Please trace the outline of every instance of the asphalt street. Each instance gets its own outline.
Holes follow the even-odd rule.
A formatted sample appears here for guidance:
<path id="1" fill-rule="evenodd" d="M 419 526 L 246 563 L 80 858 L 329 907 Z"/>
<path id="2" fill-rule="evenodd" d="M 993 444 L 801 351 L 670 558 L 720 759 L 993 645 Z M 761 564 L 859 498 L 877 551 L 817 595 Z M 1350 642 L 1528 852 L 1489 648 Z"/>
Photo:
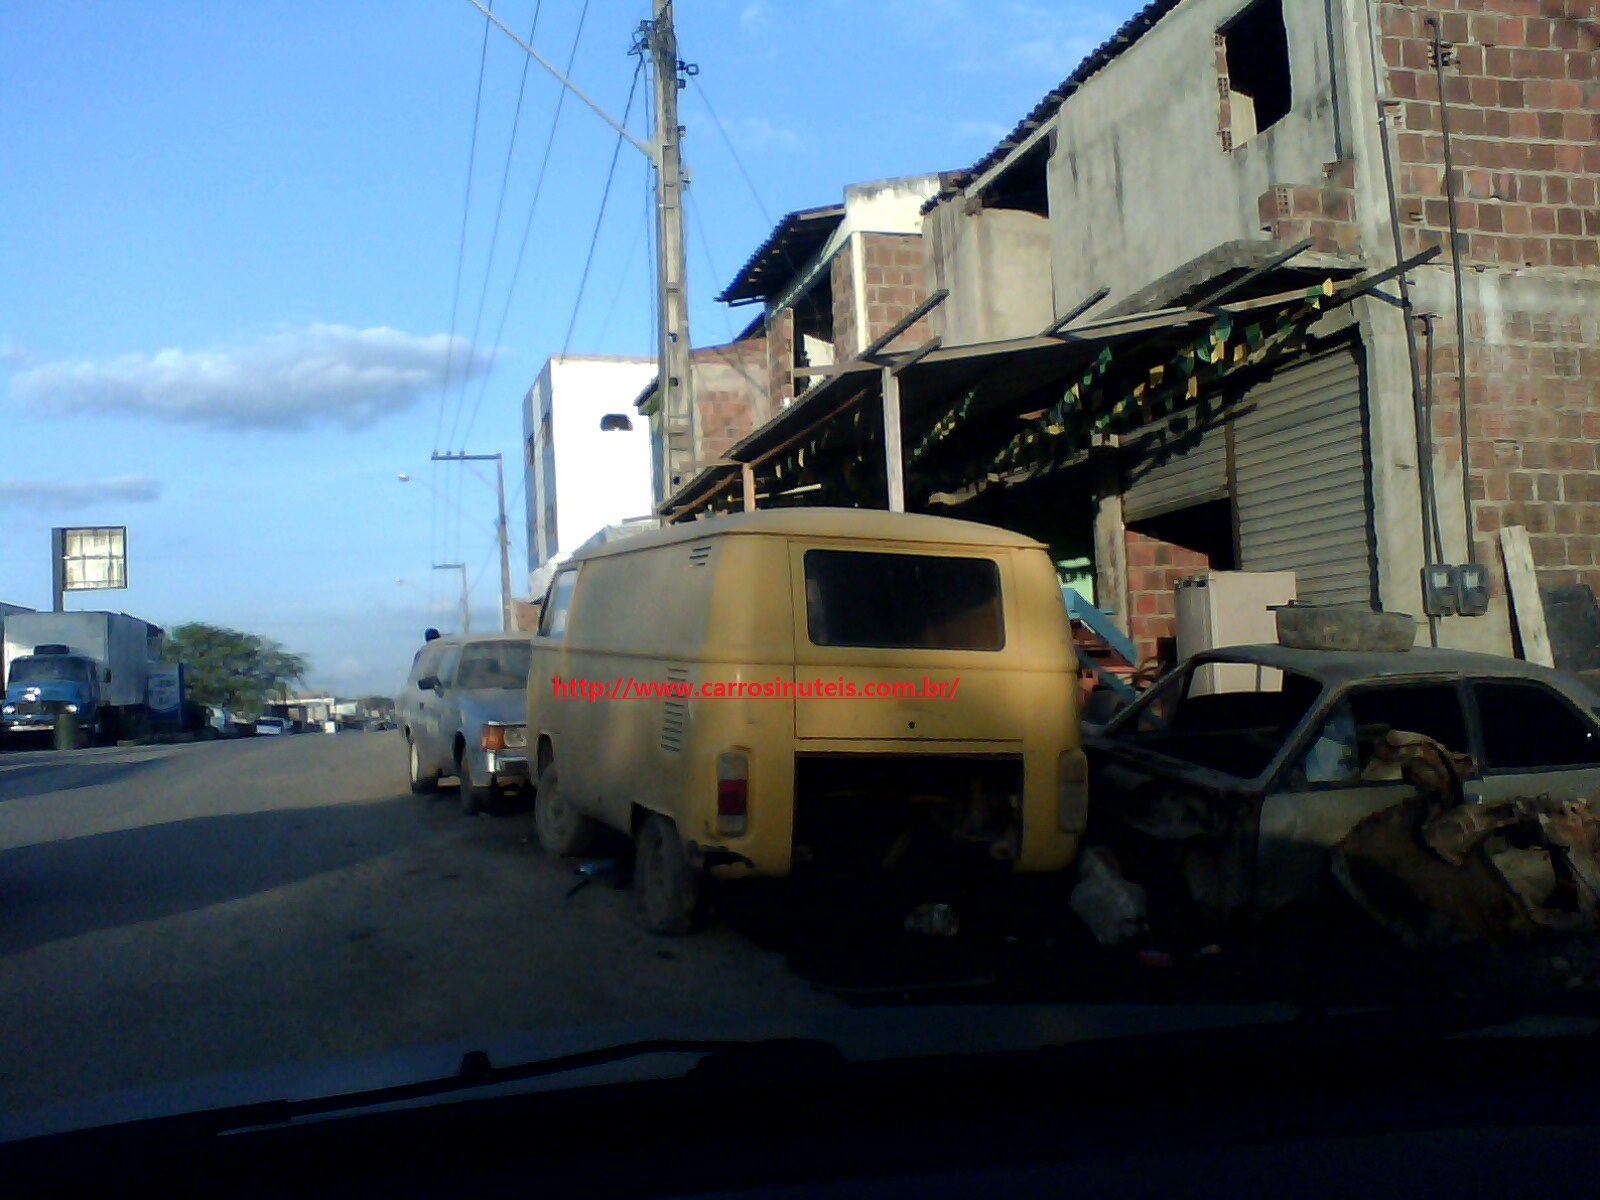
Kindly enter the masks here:
<path id="1" fill-rule="evenodd" d="M 788 970 L 781 956 L 721 924 L 686 939 L 655 939 L 635 927 L 629 892 L 597 884 L 570 896 L 574 868 L 539 853 L 530 812 L 467 818 L 448 785 L 435 797 L 413 797 L 404 786 L 404 750 L 398 734 L 366 732 L 160 746 L 0 753 L 0 1112 L 20 1112 L 48 1102 L 221 1072 L 325 1061 L 396 1047 L 510 1031 L 689 1018 L 708 1013 L 793 1014 L 839 1004 Z"/>

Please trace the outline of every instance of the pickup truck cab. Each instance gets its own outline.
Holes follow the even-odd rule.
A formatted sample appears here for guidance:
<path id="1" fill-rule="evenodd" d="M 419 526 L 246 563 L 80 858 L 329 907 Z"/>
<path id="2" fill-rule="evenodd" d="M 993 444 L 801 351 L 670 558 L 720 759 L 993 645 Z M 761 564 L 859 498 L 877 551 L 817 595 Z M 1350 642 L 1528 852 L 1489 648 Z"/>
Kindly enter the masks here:
<path id="1" fill-rule="evenodd" d="M 55 733 L 64 715 L 73 718 L 77 727 L 97 739 L 106 733 L 101 704 L 106 667 L 89 658 L 69 652 L 66 646 L 41 645 L 31 654 L 12 659 L 0 715 L 0 730 L 10 734 Z"/>

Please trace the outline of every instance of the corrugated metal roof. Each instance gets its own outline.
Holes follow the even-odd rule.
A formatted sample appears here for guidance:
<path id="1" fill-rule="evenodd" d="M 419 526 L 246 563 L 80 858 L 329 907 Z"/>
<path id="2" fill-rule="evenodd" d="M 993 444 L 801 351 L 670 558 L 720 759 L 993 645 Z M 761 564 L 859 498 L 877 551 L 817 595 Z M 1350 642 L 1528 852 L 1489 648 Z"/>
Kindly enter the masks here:
<path id="1" fill-rule="evenodd" d="M 1108 39 L 1087 56 L 1071 74 L 1052 90 L 986 155 L 966 171 L 954 173 L 950 182 L 922 208 L 924 213 L 946 200 L 1001 161 L 1056 112 L 1064 101 L 1090 78 L 1112 62 L 1179 4 L 1183 0 L 1154 0 L 1130 18 Z"/>
<path id="2" fill-rule="evenodd" d="M 767 298 L 790 280 L 835 230 L 845 215 L 845 206 L 840 203 L 790 212 L 781 219 L 767 238 L 754 252 L 727 287 L 716 297 L 718 301 L 733 304 Z"/>

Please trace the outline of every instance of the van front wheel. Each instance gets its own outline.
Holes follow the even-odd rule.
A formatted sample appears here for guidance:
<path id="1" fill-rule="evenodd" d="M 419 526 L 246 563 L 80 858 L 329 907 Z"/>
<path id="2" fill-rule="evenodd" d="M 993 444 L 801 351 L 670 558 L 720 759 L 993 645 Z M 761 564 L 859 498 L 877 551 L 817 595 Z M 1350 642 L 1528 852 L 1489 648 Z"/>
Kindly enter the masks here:
<path id="1" fill-rule="evenodd" d="M 535 801 L 535 823 L 541 847 L 549 854 L 560 857 L 581 855 L 589 849 L 595 833 L 595 826 L 592 820 L 578 811 L 561 796 L 555 763 L 551 761 L 540 774 Z"/>
<path id="2" fill-rule="evenodd" d="M 679 937 L 690 932 L 699 896 L 700 876 L 689 862 L 675 824 L 663 816 L 651 814 L 645 820 L 638 833 L 634 874 L 637 908 L 642 926 L 650 933 Z"/>

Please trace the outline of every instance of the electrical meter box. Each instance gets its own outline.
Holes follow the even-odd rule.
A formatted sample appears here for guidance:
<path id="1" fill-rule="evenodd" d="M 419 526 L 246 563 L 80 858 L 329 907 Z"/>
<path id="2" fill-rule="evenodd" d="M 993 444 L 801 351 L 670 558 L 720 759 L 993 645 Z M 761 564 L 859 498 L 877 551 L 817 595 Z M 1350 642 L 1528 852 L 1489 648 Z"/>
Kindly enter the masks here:
<path id="1" fill-rule="evenodd" d="M 1422 593 L 1424 614 L 1433 617 L 1450 616 L 1457 614 L 1459 580 L 1457 568 L 1446 564 L 1427 564 L 1422 569 Z"/>
<path id="2" fill-rule="evenodd" d="M 1468 563 L 1454 568 L 1456 576 L 1456 610 L 1462 616 L 1480 616 L 1486 614 L 1489 607 L 1490 589 L 1488 568 L 1484 564 Z"/>

